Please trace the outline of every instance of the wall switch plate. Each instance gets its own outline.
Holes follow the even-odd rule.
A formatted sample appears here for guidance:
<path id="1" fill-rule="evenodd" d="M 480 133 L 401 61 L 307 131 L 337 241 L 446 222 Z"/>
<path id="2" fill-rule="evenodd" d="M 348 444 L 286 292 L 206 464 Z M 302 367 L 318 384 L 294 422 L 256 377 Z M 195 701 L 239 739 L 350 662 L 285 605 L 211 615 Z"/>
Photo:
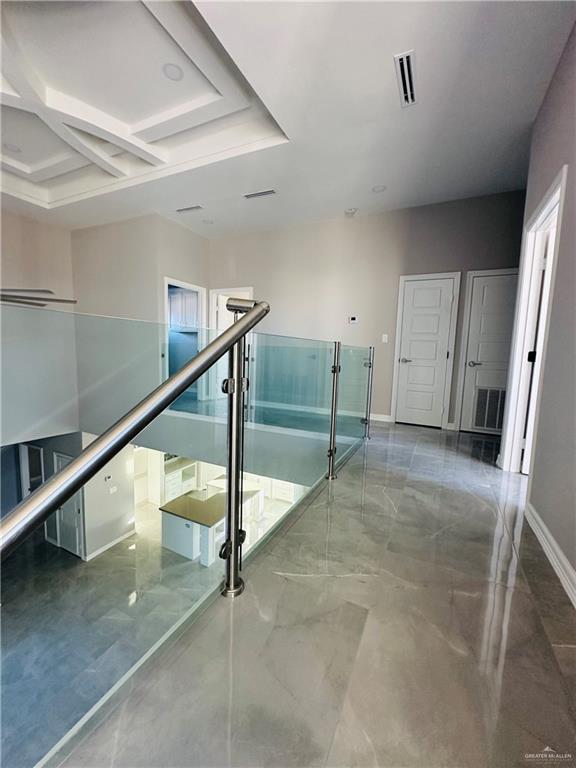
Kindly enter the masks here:
<path id="1" fill-rule="evenodd" d="M 382 334 L 382 343 L 383 343 L 387 344 L 389 342 L 389 338 L 388 334 Z"/>
<path id="2" fill-rule="evenodd" d="M 358 316 L 356 315 L 352 315 L 348 316 L 348 323 L 351 324 L 358 324 L 359 320 Z"/>

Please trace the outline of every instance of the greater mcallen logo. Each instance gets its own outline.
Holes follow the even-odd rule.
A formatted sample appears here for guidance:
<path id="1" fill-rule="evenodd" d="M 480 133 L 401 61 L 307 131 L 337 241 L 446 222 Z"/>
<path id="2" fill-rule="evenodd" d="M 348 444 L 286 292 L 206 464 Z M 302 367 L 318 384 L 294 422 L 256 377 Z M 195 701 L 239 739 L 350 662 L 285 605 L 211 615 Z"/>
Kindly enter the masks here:
<path id="1" fill-rule="evenodd" d="M 547 745 L 540 753 L 526 753 L 524 756 L 525 760 L 535 763 L 560 763 L 564 761 L 572 760 L 572 753 L 560 753 Z"/>

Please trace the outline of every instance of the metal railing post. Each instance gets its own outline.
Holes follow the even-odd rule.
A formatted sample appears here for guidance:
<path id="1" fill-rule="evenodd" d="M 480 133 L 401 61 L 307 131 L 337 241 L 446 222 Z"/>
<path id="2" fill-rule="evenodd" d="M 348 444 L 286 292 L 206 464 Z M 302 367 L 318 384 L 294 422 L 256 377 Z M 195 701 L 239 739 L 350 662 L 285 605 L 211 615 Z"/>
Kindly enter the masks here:
<path id="1" fill-rule="evenodd" d="M 326 476 L 328 480 L 333 480 L 337 478 L 335 471 L 335 461 L 337 449 L 336 441 L 337 419 L 338 391 L 339 376 L 341 367 L 340 362 L 341 343 L 338 341 L 334 343 L 334 353 L 332 369 L 332 395 L 331 410 L 330 433 L 330 439 L 328 453 L 328 472 Z"/>
<path id="2" fill-rule="evenodd" d="M 373 375 L 374 361 L 374 353 L 375 349 L 374 346 L 369 346 L 369 358 L 367 362 L 368 372 L 367 394 L 366 403 L 366 414 L 364 420 L 365 428 L 364 439 L 370 439 L 370 420 L 372 396 Z"/>
<path id="3" fill-rule="evenodd" d="M 244 375 L 245 367 L 245 354 L 246 342 L 244 336 L 232 347 L 229 353 L 229 377 L 223 384 L 223 389 L 228 395 L 228 444 L 227 473 L 226 524 L 226 540 L 220 552 L 222 558 L 226 559 L 226 574 L 222 594 L 227 597 L 233 597 L 241 594 L 244 589 L 244 581 L 239 575 L 241 560 L 241 548 L 246 535 L 242 528 L 242 481 L 244 430 L 244 396 L 248 382 Z"/>

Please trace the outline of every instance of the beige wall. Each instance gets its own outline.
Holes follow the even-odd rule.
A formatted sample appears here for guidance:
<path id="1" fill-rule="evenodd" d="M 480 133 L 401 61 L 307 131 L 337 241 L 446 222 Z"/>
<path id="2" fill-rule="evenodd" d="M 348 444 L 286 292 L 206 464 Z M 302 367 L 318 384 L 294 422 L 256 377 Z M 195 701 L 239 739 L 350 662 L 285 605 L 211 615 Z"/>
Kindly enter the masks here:
<path id="1" fill-rule="evenodd" d="M 22 288 L 44 288 L 53 290 L 57 296 L 64 298 L 73 298 L 72 260 L 71 253 L 71 236 L 69 230 L 49 225 L 2 209 L 1 221 L 2 247 L 1 270 L 1 282 L 3 287 Z"/>
<path id="2" fill-rule="evenodd" d="M 211 241 L 210 282 L 213 287 L 254 286 L 255 297 L 269 301 L 273 309 L 261 328 L 277 333 L 328 340 L 339 339 L 348 344 L 375 345 L 376 355 L 373 413 L 390 415 L 398 284 L 400 275 L 517 266 L 519 256 L 524 197 L 522 193 L 502 194 L 349 219 L 344 217 L 277 231 L 219 238 Z M 351 314 L 359 315 L 359 325 L 349 325 L 346 318 Z M 389 343 L 383 344 L 380 337 L 388 333 Z"/>
<path id="3" fill-rule="evenodd" d="M 177 224 L 154 215 L 75 231 L 72 235 L 74 285 L 78 301 L 78 312 L 164 322 L 164 297 L 163 277 L 167 276 L 202 286 L 208 285 L 208 241 Z"/>
<path id="4" fill-rule="evenodd" d="M 576 265 L 575 243 L 576 239 L 576 27 L 571 36 L 535 123 L 532 141 L 527 196 L 526 219 L 531 216 L 565 164 L 569 165 L 565 202 L 561 225 L 556 276 L 552 299 L 548 344 L 544 369 L 540 409 L 536 437 L 534 467 L 531 485 L 530 501 L 571 563 L 576 567 Z"/>
<path id="5" fill-rule="evenodd" d="M 0 349 L 2 374 L 0 439 L 3 445 L 75 431 L 78 421 L 74 318 L 67 305 L 55 305 L 56 309 L 38 309 L 3 305 L 1 313 L 1 338 Z M 1 219 L 2 237 L 1 281 L 3 287 L 51 289 L 59 298 L 73 298 L 71 239 L 69 231 L 3 210 Z"/>

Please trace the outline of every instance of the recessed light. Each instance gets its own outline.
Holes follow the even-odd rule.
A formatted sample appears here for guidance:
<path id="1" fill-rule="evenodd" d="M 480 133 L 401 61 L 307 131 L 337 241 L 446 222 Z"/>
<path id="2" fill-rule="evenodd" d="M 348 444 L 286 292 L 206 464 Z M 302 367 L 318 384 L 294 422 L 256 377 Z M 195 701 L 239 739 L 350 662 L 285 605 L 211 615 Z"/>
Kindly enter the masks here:
<path id="1" fill-rule="evenodd" d="M 2 144 L 2 148 L 7 152 L 13 153 L 14 154 L 18 154 L 22 152 L 21 148 L 18 146 L 14 144 L 7 142 L 3 142 Z"/>
<path id="2" fill-rule="evenodd" d="M 165 63 L 162 68 L 163 73 L 168 80 L 177 81 L 182 81 L 184 74 L 182 69 L 179 65 L 172 63 Z"/>
<path id="3" fill-rule="evenodd" d="M 203 224 L 210 225 L 214 223 L 214 221 L 210 219 L 203 219 L 202 222 Z"/>
<path id="4" fill-rule="evenodd" d="M 375 193 L 379 193 L 383 192 L 387 190 L 387 186 L 385 185 L 376 185 L 372 187 L 372 191 Z"/>
<path id="5" fill-rule="evenodd" d="M 354 217 L 358 210 L 357 208 L 349 208 L 344 211 L 346 217 L 350 217 L 348 218 Z"/>

